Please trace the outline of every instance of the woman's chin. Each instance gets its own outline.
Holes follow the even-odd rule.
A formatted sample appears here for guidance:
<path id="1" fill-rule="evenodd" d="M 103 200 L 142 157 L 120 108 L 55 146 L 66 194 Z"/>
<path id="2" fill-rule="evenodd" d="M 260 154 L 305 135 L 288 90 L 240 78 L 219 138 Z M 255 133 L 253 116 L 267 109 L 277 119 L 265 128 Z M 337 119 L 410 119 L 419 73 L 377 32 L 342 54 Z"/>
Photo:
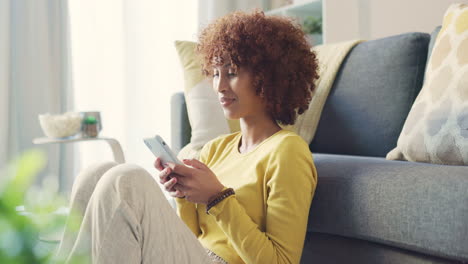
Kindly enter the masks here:
<path id="1" fill-rule="evenodd" d="M 236 120 L 241 118 L 239 117 L 230 111 L 228 111 L 224 110 L 224 114 L 225 118 L 231 120 Z"/>

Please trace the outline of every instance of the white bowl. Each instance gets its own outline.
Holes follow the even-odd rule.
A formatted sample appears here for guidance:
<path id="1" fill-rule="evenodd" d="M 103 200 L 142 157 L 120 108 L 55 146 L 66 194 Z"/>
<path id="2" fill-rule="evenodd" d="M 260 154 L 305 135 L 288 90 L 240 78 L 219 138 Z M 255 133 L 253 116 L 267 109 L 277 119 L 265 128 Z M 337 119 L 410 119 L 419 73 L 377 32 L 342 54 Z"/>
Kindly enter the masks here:
<path id="1" fill-rule="evenodd" d="M 80 131 L 81 127 L 82 119 L 81 114 L 72 112 L 68 112 L 61 115 L 50 115 L 48 112 L 47 114 L 39 115 L 39 121 L 42 129 L 46 136 L 52 138 L 60 138 L 72 136 L 76 134 Z"/>

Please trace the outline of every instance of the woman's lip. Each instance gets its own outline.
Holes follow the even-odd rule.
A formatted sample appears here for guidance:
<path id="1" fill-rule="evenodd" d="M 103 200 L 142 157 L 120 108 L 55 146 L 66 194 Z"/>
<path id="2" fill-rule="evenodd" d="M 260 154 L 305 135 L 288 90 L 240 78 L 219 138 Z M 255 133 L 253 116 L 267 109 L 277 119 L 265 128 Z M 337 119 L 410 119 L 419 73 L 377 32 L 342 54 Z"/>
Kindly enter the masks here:
<path id="1" fill-rule="evenodd" d="M 223 107 L 226 107 L 233 103 L 234 100 L 235 102 L 235 99 L 227 98 L 220 98 L 220 102 Z"/>

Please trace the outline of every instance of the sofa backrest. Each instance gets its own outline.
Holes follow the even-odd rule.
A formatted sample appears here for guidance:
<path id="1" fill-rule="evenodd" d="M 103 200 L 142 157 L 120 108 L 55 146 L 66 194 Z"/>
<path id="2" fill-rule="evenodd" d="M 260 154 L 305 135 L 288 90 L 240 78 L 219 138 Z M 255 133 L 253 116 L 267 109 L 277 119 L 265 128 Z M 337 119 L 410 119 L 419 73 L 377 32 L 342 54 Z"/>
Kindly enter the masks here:
<path id="1" fill-rule="evenodd" d="M 431 38 L 429 44 L 428 51 L 427 60 L 428 62 L 431 55 L 433 48 L 435 44 L 436 39 L 441 29 L 441 26 L 439 26 L 435 28 L 431 34 Z M 426 66 L 427 68 L 427 64 L 426 62 Z"/>
<path id="2" fill-rule="evenodd" d="M 400 132 L 410 108 L 422 86 L 426 61 L 440 29 L 438 26 L 430 36 L 424 33 L 409 33 L 365 42 L 358 45 L 351 51 L 345 59 L 338 73 L 322 114 L 314 140 L 310 145 L 312 152 L 383 157 L 395 146 Z M 177 152 L 190 141 L 191 128 L 188 119 L 186 106 L 183 91 L 173 95 L 171 103 L 171 119 L 172 147 Z"/>
<path id="3" fill-rule="evenodd" d="M 324 153 L 383 157 L 396 146 L 397 140 L 411 106 L 422 87 L 428 50 L 430 35 L 425 33 L 407 33 L 395 36 L 364 42 L 354 47 L 344 60 L 338 73 L 323 110 L 314 140 L 310 145 L 311 151 L 315 153 Z"/>

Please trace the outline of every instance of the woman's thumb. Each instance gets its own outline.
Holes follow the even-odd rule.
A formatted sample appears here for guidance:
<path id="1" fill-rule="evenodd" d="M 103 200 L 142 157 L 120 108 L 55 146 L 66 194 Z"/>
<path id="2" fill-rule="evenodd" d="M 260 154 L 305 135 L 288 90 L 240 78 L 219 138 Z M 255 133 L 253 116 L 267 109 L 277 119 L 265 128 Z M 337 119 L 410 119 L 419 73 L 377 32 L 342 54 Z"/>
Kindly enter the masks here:
<path id="1" fill-rule="evenodd" d="M 198 160 L 196 159 L 183 159 L 183 163 L 187 165 L 191 166 L 195 168 L 202 169 L 206 168 L 206 165 Z"/>

